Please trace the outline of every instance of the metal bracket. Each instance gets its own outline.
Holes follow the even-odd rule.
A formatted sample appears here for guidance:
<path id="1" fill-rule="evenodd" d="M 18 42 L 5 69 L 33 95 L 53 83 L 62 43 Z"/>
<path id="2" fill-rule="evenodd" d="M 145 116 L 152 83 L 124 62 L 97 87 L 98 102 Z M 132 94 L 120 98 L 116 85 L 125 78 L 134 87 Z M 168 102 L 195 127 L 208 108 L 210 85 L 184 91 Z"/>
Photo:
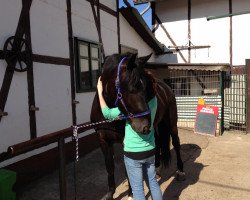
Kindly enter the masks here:
<path id="1" fill-rule="evenodd" d="M 0 108 L 0 116 L 2 117 L 3 116 L 7 116 L 8 114 L 9 113 L 2 111 Z"/>
<path id="2" fill-rule="evenodd" d="M 72 104 L 79 104 L 80 102 L 76 100 L 74 100 L 73 99 Z"/>
<path id="3" fill-rule="evenodd" d="M 39 107 L 36 107 L 33 105 L 30 106 L 30 111 L 39 111 Z"/>

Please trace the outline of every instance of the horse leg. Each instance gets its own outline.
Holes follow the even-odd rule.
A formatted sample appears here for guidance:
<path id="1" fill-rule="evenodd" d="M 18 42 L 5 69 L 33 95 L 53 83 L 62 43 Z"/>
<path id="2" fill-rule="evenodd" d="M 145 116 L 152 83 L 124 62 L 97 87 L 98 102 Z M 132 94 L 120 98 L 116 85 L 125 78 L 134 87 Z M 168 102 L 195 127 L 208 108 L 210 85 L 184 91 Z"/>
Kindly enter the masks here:
<path id="1" fill-rule="evenodd" d="M 174 127 L 171 133 L 172 140 L 172 144 L 175 150 L 177 159 L 177 166 L 178 170 L 176 172 L 176 176 L 177 180 L 181 180 L 179 181 L 185 180 L 185 172 L 183 170 L 183 162 L 181 158 L 180 151 L 180 142 L 178 134 L 178 130 L 176 126 L 175 129 Z"/>
<path id="2" fill-rule="evenodd" d="M 163 119 L 158 125 L 156 131 L 157 129 L 155 136 L 156 151 L 155 156 L 155 164 L 156 170 L 162 165 L 163 167 L 167 167 L 169 164 L 171 160 L 170 147 L 170 136 L 168 124 L 168 120 Z"/>
<path id="3" fill-rule="evenodd" d="M 113 194 L 115 193 L 116 185 L 115 187 L 114 169 L 115 168 L 114 163 L 114 157 L 113 159 L 114 153 L 113 144 L 110 144 L 106 142 L 104 138 L 100 138 L 99 136 L 101 149 L 102 151 L 104 156 L 105 162 L 106 170 L 108 174 L 108 191 L 104 198 L 106 200 L 113 200 Z"/>

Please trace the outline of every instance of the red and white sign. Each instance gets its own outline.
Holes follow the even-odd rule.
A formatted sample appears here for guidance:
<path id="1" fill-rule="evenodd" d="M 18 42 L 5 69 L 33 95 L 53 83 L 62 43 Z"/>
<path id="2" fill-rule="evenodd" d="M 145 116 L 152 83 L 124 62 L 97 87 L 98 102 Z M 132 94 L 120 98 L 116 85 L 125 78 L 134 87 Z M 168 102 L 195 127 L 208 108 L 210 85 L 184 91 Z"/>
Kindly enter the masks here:
<path id="1" fill-rule="evenodd" d="M 213 114 L 217 116 L 215 117 L 218 117 L 219 111 L 218 112 L 218 108 L 217 106 L 213 106 L 203 105 L 198 104 L 197 107 L 197 113 L 199 112 Z"/>
<path id="2" fill-rule="evenodd" d="M 194 132 L 197 133 L 202 134 L 215 136 L 217 123 L 217 119 L 218 117 L 219 111 L 218 107 L 214 106 L 211 106 L 199 104 L 197 106 L 196 120 L 195 123 Z"/>

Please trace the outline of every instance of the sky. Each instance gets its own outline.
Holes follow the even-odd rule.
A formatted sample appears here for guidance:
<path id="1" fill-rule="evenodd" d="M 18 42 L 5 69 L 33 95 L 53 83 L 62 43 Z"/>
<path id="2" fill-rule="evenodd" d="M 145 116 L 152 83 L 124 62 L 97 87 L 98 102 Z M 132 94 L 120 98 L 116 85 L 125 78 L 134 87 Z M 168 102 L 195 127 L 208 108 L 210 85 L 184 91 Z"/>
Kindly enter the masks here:
<path id="1" fill-rule="evenodd" d="M 151 7 L 143 16 L 143 17 L 145 21 L 149 27 L 151 30 L 152 28 L 152 19 L 151 14 L 152 16 L 152 12 Z M 146 3 L 144 4 L 134 5 L 133 0 L 128 0 L 128 1 L 131 5 L 131 6 L 135 7 L 138 11 L 140 13 L 149 5 Z M 119 7 L 123 7 L 122 6 L 126 7 L 126 6 L 123 1 L 124 0 L 119 0 Z"/>

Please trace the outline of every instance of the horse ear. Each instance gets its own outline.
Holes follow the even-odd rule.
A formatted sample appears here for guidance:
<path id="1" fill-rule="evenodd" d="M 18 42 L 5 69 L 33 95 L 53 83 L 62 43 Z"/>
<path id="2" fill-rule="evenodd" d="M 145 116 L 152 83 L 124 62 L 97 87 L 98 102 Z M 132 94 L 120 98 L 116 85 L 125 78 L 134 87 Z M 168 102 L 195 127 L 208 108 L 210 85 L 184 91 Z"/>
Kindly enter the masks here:
<path id="1" fill-rule="evenodd" d="M 137 57 L 137 53 L 135 54 L 130 54 L 129 57 L 128 55 L 126 60 L 127 64 L 127 68 L 130 68 L 131 69 L 135 67 L 135 64 L 134 64 Z"/>
<path id="2" fill-rule="evenodd" d="M 142 57 L 141 57 L 136 60 L 137 65 L 140 66 L 144 66 L 149 59 L 151 57 L 152 53 L 146 56 Z"/>

